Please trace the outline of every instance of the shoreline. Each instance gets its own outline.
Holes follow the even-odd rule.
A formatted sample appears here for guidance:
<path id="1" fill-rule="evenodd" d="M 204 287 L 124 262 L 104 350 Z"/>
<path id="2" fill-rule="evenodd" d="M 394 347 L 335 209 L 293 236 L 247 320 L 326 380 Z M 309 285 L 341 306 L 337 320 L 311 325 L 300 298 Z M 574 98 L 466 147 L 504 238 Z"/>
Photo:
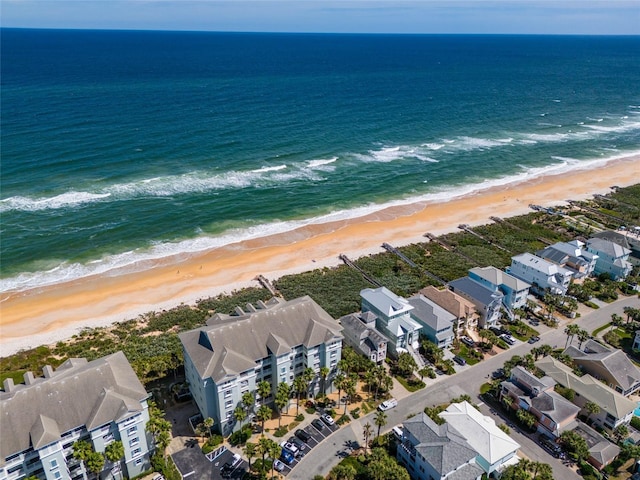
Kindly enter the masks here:
<path id="1" fill-rule="evenodd" d="M 259 273 L 272 280 L 288 275 L 340 264 L 339 253 L 355 258 L 381 252 L 381 243 L 386 242 L 396 246 L 425 242 L 424 233 L 429 232 L 438 235 L 456 230 L 460 223 L 475 225 L 490 223 L 489 216 L 510 217 L 528 212 L 530 203 L 548 206 L 589 198 L 595 193 L 606 194 L 613 185 L 624 186 L 635 184 L 640 176 L 640 155 L 618 158 L 590 169 L 578 169 L 556 174 L 548 174 L 522 181 L 494 187 L 446 201 L 424 202 L 394 206 L 361 217 L 303 226 L 291 231 L 234 243 L 199 254 L 179 255 L 157 263 L 153 268 L 117 275 L 103 274 L 21 292 L 7 292 L 0 306 L 0 356 L 7 356 L 20 350 L 67 339 L 83 328 L 106 326 L 118 321 L 136 318 L 141 314 L 170 308 L 182 304 L 193 304 L 196 300 L 258 284 L 253 280 Z"/>

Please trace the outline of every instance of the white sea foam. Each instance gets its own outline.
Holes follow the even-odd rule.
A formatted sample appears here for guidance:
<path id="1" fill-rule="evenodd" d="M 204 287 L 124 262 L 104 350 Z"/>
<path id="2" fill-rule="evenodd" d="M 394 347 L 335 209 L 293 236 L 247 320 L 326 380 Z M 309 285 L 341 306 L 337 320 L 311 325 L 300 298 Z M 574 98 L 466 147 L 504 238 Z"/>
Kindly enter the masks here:
<path id="1" fill-rule="evenodd" d="M 338 160 L 338 157 L 333 157 L 329 159 L 319 159 L 311 160 L 307 162 L 307 167 L 312 169 L 332 164 Z"/>
<path id="2" fill-rule="evenodd" d="M 13 210 L 34 211 L 72 207 L 94 202 L 110 197 L 112 194 L 107 192 L 101 193 L 79 192 L 71 191 L 51 197 L 32 198 L 21 196 L 15 196 L 0 200 L 0 213 Z"/>
<path id="3" fill-rule="evenodd" d="M 263 173 L 272 171 L 276 171 L 283 170 L 287 168 L 287 165 L 283 164 L 284 165 L 273 166 L 267 167 L 263 167 L 259 169 L 253 170 L 250 172 L 255 173 Z"/>
<path id="4" fill-rule="evenodd" d="M 212 237 L 204 235 L 191 239 L 173 243 L 167 242 L 154 244 L 145 249 L 139 249 L 109 256 L 83 264 L 76 263 L 72 264 L 63 263 L 49 270 L 32 273 L 23 273 L 17 276 L 0 280 L 0 292 L 19 291 L 54 284 L 98 274 L 115 276 L 131 271 L 136 271 L 151 267 L 158 260 L 179 255 L 192 255 L 245 240 L 291 231 L 302 226 L 362 217 L 368 214 L 394 206 L 406 205 L 419 202 L 440 202 L 462 197 L 492 188 L 516 183 L 551 174 L 558 174 L 570 171 L 598 168 L 611 161 L 633 155 L 640 155 L 640 151 L 619 153 L 613 156 L 584 160 L 562 157 L 552 157 L 557 163 L 541 167 L 522 167 L 521 172 L 514 175 L 461 185 L 452 185 L 424 195 L 389 202 L 382 204 L 371 204 L 347 210 L 336 211 L 325 215 L 306 219 L 286 222 L 277 222 L 240 229 L 230 230 L 219 236 Z"/>

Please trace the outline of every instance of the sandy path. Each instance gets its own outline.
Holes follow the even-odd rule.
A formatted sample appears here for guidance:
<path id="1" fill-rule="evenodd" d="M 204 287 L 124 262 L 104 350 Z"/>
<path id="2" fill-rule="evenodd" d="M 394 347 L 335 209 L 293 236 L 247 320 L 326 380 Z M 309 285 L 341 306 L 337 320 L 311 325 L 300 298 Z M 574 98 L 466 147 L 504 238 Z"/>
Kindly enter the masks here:
<path id="1" fill-rule="evenodd" d="M 446 202 L 416 204 L 390 208 L 361 218 L 304 227 L 289 232 L 221 247 L 206 253 L 183 258 L 176 257 L 137 272 L 113 276 L 104 275 L 3 296 L 0 313 L 0 356 L 6 356 L 20 349 L 51 343 L 70 337 L 82 327 L 106 325 L 153 310 L 158 310 L 251 285 L 258 285 L 252 280 L 259 273 L 273 280 L 286 274 L 339 264 L 338 255 L 343 252 L 352 258 L 381 251 L 380 246 L 384 241 L 396 246 L 424 241 L 424 232 L 439 234 L 455 230 L 460 223 L 485 224 L 491 215 L 504 217 L 526 213 L 530 204 L 557 205 L 568 199 L 584 199 L 595 193 L 608 193 L 612 185 L 624 186 L 636 183 L 640 177 L 640 156 L 616 160 L 596 169 L 575 171 L 496 188 Z"/>

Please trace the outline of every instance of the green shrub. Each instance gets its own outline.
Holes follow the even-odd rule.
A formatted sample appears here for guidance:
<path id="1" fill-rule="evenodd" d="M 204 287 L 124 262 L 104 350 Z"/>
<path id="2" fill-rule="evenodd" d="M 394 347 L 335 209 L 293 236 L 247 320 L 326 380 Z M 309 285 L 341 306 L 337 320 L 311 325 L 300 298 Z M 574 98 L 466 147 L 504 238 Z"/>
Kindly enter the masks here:
<path id="1" fill-rule="evenodd" d="M 300 422 L 304 421 L 304 415 L 300 413 L 301 414 L 299 414 L 295 417 L 295 421 Z"/>
<path id="2" fill-rule="evenodd" d="M 338 419 L 336 423 L 339 425 L 342 425 L 346 423 L 350 422 L 351 419 L 348 414 L 344 414 Z"/>
<path id="3" fill-rule="evenodd" d="M 234 432 L 229 436 L 228 440 L 231 445 L 234 446 L 245 444 L 250 437 L 251 437 L 252 433 L 251 427 L 246 426 L 240 430 Z"/>
<path id="4" fill-rule="evenodd" d="M 640 430 L 640 417 L 638 417 L 634 415 L 631 420 L 630 424 L 634 429 L 639 430 Z"/>
<path id="5" fill-rule="evenodd" d="M 584 305 L 593 309 L 599 309 L 599 306 L 596 304 L 590 301 L 586 301 L 585 303 L 584 301 Z"/>
<path id="6" fill-rule="evenodd" d="M 287 426 L 283 426 L 279 428 L 274 432 L 274 436 L 278 437 L 282 437 L 286 435 L 288 432 L 288 428 Z"/>
<path id="7" fill-rule="evenodd" d="M 315 413 L 316 411 L 315 407 L 308 407 L 305 409 L 306 413 L 311 415 Z"/>

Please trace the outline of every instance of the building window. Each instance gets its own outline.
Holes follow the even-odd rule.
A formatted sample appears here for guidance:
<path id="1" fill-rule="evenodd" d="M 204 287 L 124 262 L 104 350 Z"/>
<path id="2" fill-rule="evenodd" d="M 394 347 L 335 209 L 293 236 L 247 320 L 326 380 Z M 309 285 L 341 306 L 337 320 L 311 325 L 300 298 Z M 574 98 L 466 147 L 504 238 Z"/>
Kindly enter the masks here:
<path id="1" fill-rule="evenodd" d="M 232 396 L 232 390 L 228 390 L 224 392 L 224 398 L 228 398 Z"/>
<path id="2" fill-rule="evenodd" d="M 58 470 L 54 472 L 54 477 L 55 479 L 59 479 L 61 478 L 61 474 Z"/>
<path id="3" fill-rule="evenodd" d="M 139 438 L 137 437 L 132 439 L 129 442 L 129 446 L 131 447 L 135 446 L 139 444 Z"/>
<path id="4" fill-rule="evenodd" d="M 140 466 L 141 465 L 143 461 L 142 458 L 140 458 L 136 460 L 135 463 L 136 466 Z"/>
<path id="5" fill-rule="evenodd" d="M 132 426 L 134 427 L 130 427 L 127 431 L 127 435 L 129 436 L 133 436 L 132 435 L 136 434 L 137 430 L 137 426 Z"/>
<path id="6" fill-rule="evenodd" d="M 58 467 L 58 463 L 56 459 L 54 459 L 50 461 L 50 465 L 51 469 L 59 468 Z"/>
<path id="7" fill-rule="evenodd" d="M 140 448 L 136 448 L 130 453 L 132 453 L 132 457 L 134 457 L 134 458 L 140 455 L 141 455 L 141 450 Z"/>
<path id="8" fill-rule="evenodd" d="M 233 407 L 233 400 L 227 400 L 225 403 L 225 409 L 228 409 Z"/>

